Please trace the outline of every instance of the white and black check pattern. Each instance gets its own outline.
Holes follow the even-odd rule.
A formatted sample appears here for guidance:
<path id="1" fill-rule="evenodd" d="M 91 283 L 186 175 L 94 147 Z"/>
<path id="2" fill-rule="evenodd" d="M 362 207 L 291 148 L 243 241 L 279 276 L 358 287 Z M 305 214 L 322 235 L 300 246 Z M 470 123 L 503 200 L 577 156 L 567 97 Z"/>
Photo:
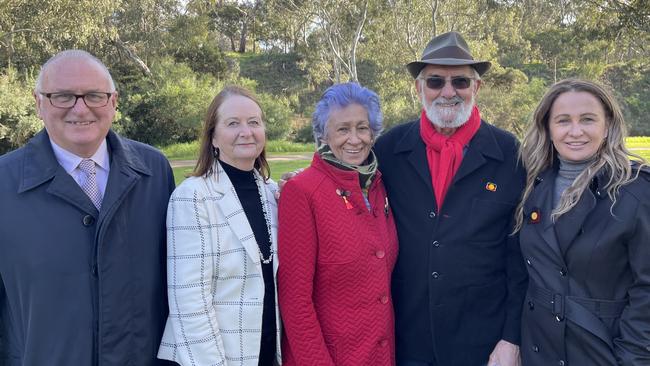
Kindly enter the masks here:
<path id="1" fill-rule="evenodd" d="M 197 365 L 224 365 L 257 366 L 260 348 L 264 290 L 264 284 L 258 247 L 252 230 L 230 180 L 218 164 L 217 174 L 207 178 L 199 177 L 188 178 L 175 190 L 169 202 L 167 218 L 167 261 L 169 316 L 157 357 L 174 361 L 183 366 Z M 270 182 L 264 185 L 267 206 L 270 210 L 272 238 L 272 246 L 277 254 L 277 204 L 274 198 L 275 183 Z M 277 356 L 280 363 L 280 330 L 277 329 Z M 277 272 L 278 260 L 275 254 L 273 258 L 274 273 Z M 276 306 L 276 323 L 280 324 L 279 314 Z"/>
<path id="2" fill-rule="evenodd" d="M 99 188 L 96 178 L 96 169 L 95 162 L 91 159 L 84 159 L 79 163 L 78 168 L 85 174 L 85 179 L 81 185 L 82 190 L 84 191 L 98 210 L 101 208 L 102 198 L 102 194 Z"/>

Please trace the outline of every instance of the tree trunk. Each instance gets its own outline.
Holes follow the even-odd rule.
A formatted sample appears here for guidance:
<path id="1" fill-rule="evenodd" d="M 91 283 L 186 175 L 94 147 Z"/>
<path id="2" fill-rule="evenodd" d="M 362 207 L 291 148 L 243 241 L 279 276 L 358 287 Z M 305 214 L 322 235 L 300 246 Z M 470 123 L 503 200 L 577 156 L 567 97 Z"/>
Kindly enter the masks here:
<path id="1" fill-rule="evenodd" d="M 124 52 L 131 61 L 135 63 L 137 67 L 141 70 L 144 75 L 148 77 L 151 76 L 151 72 L 145 62 L 120 39 L 119 35 L 111 42 L 117 46 L 120 51 Z"/>
<path id="2" fill-rule="evenodd" d="M 246 47 L 247 29 L 248 21 L 244 20 L 241 31 L 239 46 L 238 53 L 242 53 L 246 52 Z"/>
<path id="3" fill-rule="evenodd" d="M 432 0 L 432 4 L 431 2 L 432 8 L 432 38 L 436 36 L 437 34 L 437 26 L 436 17 L 439 3 L 438 0 Z"/>

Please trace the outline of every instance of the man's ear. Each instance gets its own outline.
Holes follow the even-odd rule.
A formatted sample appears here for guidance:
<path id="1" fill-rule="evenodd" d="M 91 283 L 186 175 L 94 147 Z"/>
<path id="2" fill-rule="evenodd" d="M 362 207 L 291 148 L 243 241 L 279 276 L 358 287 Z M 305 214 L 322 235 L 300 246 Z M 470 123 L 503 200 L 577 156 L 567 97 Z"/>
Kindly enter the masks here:
<path id="1" fill-rule="evenodd" d="M 32 93 L 35 100 L 36 113 L 39 118 L 42 119 L 41 107 L 41 103 L 43 102 L 41 95 L 35 90 L 33 90 L 33 93 Z"/>
<path id="2" fill-rule="evenodd" d="M 118 99 L 119 95 L 117 91 L 115 91 L 111 97 L 111 103 L 114 109 L 115 108 L 116 110 L 118 103 Z"/>
<path id="3" fill-rule="evenodd" d="M 414 81 L 417 93 L 419 98 L 421 99 L 422 97 L 422 84 L 419 79 L 416 78 Z"/>
<path id="4" fill-rule="evenodd" d="M 482 79 L 481 81 L 480 79 L 475 81 L 476 85 L 474 92 L 474 96 L 476 96 L 477 95 L 481 85 L 482 81 Z"/>

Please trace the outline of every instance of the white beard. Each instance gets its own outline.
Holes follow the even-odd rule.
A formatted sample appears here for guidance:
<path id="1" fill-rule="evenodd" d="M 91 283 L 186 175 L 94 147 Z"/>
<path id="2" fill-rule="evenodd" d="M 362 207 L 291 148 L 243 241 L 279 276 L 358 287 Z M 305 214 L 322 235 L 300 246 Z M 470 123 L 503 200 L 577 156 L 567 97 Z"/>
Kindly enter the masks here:
<path id="1" fill-rule="evenodd" d="M 441 96 L 432 101 L 431 105 L 427 105 L 423 94 L 420 100 L 424 108 L 427 117 L 434 125 L 440 128 L 458 128 L 467 122 L 472 112 L 475 100 L 474 95 L 471 97 L 470 101 L 466 103 L 458 96 L 448 99 Z M 439 105 L 448 103 L 460 103 L 460 108 L 454 107 L 445 107 Z"/>

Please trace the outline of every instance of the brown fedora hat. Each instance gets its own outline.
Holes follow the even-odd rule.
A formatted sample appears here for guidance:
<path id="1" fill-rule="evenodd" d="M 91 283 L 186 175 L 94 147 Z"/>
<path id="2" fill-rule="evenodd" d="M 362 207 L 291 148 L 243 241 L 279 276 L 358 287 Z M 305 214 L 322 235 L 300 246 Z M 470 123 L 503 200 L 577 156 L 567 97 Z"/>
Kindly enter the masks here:
<path id="1" fill-rule="evenodd" d="M 415 78 L 417 78 L 421 70 L 428 65 L 438 65 L 451 66 L 468 65 L 473 67 L 477 71 L 479 75 L 483 75 L 491 66 L 490 61 L 475 61 L 470 52 L 468 45 L 460 34 L 453 31 L 434 37 L 427 45 L 422 55 L 421 60 L 408 63 L 406 66 L 411 75 Z"/>

